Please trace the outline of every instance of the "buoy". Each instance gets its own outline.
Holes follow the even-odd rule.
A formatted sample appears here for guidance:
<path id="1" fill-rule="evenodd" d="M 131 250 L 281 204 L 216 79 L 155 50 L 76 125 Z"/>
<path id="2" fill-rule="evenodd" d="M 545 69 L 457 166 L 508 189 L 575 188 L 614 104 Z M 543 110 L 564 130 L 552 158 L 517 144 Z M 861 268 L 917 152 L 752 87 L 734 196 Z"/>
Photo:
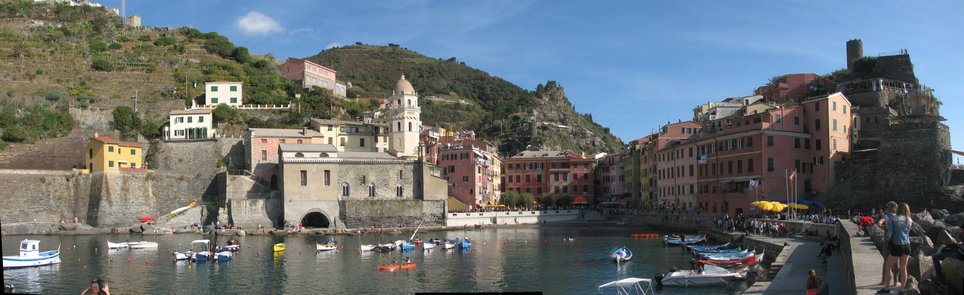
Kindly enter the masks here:
<path id="1" fill-rule="evenodd" d="M 127 261 L 130 265 L 131 262 L 131 258 L 128 258 Z"/>

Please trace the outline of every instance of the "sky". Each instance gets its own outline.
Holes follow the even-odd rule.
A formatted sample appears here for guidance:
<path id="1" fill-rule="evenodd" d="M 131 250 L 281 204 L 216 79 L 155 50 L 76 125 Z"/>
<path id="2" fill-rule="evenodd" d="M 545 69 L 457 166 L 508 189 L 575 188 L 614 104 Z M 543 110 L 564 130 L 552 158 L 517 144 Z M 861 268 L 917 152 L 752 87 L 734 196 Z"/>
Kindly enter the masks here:
<path id="1" fill-rule="evenodd" d="M 824 74 L 846 67 L 845 42 L 850 39 L 862 38 L 865 55 L 891 54 L 905 48 L 910 53 L 916 76 L 944 102 L 941 112 L 951 130 L 953 149 L 964 150 L 964 43 L 964 1 L 541 1 L 519 0 L 468 1 L 353 1 L 127 0 L 127 15 L 140 14 L 144 25 L 166 27 L 191 26 L 203 31 L 216 31 L 256 53 L 270 54 L 280 59 L 311 56 L 326 48 L 361 43 L 381 45 L 394 43 L 434 58 L 454 58 L 530 90 L 551 79 L 560 83 L 579 113 L 591 113 L 594 119 L 625 141 L 642 137 L 669 121 L 690 120 L 696 104 L 747 95 L 774 76 L 789 73 L 811 73 Z M 120 7 L 120 0 L 100 0 L 108 7 Z M 964 162 L 959 155 L 953 162 Z"/>

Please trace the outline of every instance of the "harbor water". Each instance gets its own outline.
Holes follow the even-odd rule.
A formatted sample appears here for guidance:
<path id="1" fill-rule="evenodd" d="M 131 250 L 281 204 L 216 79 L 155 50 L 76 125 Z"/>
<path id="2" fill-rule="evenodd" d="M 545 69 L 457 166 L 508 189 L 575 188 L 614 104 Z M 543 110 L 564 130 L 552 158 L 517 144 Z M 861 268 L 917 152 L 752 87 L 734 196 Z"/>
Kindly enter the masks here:
<path id="1" fill-rule="evenodd" d="M 467 237 L 474 243 L 467 251 L 435 249 L 385 253 L 359 252 L 359 245 L 381 243 L 408 239 L 411 233 L 347 236 L 333 236 L 340 246 L 337 252 L 315 252 L 315 244 L 329 240 L 329 236 L 251 236 L 237 237 L 243 248 L 233 260 L 225 263 L 200 263 L 174 262 L 171 251 L 188 249 L 190 241 L 215 236 L 185 235 L 142 236 L 138 235 L 77 236 L 8 236 L 3 238 L 3 256 L 16 255 L 19 241 L 26 238 L 41 240 L 41 250 L 61 248 L 61 265 L 2 271 L 5 283 L 15 285 L 17 292 L 52 294 L 79 293 L 96 277 L 105 278 L 114 294 L 410 294 L 418 292 L 512 292 L 535 291 L 547 294 L 598 294 L 597 287 L 607 282 L 629 277 L 651 278 L 674 267 L 690 269 L 690 257 L 678 247 L 665 247 L 659 239 L 631 238 L 630 233 L 655 232 L 644 228 L 572 226 L 489 228 L 477 230 L 418 233 L 421 239 Z M 745 288 L 745 282 L 732 285 L 700 288 L 662 288 L 659 294 L 731 294 Z M 157 250 L 107 250 L 107 240 L 114 242 L 149 240 L 159 242 Z M 392 272 L 376 272 L 376 266 L 409 257 L 417 268 Z M 635 253 L 631 261 L 617 265 L 608 259 L 609 252 L 625 244 Z M 282 253 L 272 253 L 272 244 L 284 242 L 287 249 Z M 216 237 L 221 244 L 225 243 L 229 237 Z"/>

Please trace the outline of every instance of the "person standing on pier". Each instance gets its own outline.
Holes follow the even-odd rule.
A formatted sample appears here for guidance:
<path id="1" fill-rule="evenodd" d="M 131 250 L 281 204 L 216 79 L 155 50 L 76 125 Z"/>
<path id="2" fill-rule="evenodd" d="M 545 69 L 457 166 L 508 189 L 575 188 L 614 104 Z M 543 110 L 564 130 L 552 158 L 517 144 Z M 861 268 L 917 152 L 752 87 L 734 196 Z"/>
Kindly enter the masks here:
<path id="1" fill-rule="evenodd" d="M 827 287 L 823 279 L 817 276 L 815 269 L 810 269 L 808 273 L 809 273 L 809 277 L 806 282 L 806 294 L 811 295 L 826 294 L 825 290 Z"/>
<path id="2" fill-rule="evenodd" d="M 899 272 L 900 276 L 901 288 L 906 288 L 907 284 L 907 268 L 910 252 L 910 245 L 909 234 L 913 222 L 911 218 L 909 205 L 906 203 L 901 203 L 896 214 L 887 224 L 888 247 L 890 252 L 885 262 L 885 270 L 891 269 L 896 262 L 900 270 Z M 889 287 L 892 276 L 890 271 L 885 271 L 883 288 L 876 293 L 890 293 Z"/>

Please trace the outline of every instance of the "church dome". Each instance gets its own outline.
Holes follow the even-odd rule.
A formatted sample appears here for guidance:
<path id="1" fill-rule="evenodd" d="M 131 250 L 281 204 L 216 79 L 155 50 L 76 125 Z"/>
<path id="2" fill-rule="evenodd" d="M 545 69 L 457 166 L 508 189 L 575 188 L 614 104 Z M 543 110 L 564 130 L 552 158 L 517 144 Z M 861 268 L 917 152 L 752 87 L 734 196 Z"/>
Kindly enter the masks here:
<path id="1" fill-rule="evenodd" d="M 411 95 L 415 95 L 415 91 L 411 83 L 407 80 L 406 80 L 404 75 L 401 75 L 401 77 L 397 82 L 395 86 L 395 94 L 397 95 L 406 94 Z"/>

